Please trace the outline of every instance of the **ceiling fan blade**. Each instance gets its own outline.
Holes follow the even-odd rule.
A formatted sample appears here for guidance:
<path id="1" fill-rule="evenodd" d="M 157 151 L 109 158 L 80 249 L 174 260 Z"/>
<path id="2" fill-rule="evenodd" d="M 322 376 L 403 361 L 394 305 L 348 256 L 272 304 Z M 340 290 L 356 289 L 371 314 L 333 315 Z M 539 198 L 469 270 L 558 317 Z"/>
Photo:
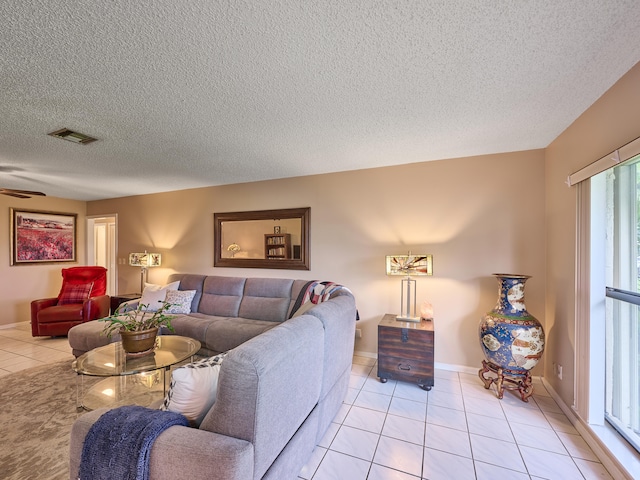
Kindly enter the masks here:
<path id="1" fill-rule="evenodd" d="M 0 188 L 1 191 L 21 194 L 33 196 L 46 196 L 46 194 L 42 192 L 34 191 L 22 190 L 18 189 L 14 189 Z"/>
<path id="2" fill-rule="evenodd" d="M 30 198 L 29 196 L 4 190 L 0 190 L 0 194 L 4 194 L 5 195 L 14 197 L 19 198 Z"/>

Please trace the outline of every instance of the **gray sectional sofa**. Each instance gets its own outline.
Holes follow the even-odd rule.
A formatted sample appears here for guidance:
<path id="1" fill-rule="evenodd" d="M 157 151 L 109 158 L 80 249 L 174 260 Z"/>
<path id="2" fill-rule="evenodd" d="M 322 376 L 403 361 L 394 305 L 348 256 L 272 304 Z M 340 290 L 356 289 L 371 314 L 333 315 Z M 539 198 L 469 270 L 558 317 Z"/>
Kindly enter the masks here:
<path id="1" fill-rule="evenodd" d="M 356 315 L 355 299 L 347 289 L 338 289 L 330 298 L 307 309 L 301 315 L 290 318 L 307 281 L 302 280 L 224 277 L 183 274 L 170 276 L 169 281 L 181 280 L 179 290 L 196 290 L 191 314 L 178 316 L 173 322 L 176 333 L 198 339 L 203 345 L 202 353 L 208 354 L 229 351 L 220 369 L 217 399 L 198 428 L 175 426 L 164 431 L 155 442 L 150 457 L 151 479 L 295 479 L 337 413 L 347 392 L 353 352 Z M 105 410 L 101 409 L 82 416 L 73 424 L 70 447 L 70 479 L 77 478 L 84 439 L 91 426 Z M 106 337 L 92 338 L 90 323 L 76 326 L 77 331 L 68 335 L 76 353 L 93 347 L 92 342 L 104 342 Z"/>

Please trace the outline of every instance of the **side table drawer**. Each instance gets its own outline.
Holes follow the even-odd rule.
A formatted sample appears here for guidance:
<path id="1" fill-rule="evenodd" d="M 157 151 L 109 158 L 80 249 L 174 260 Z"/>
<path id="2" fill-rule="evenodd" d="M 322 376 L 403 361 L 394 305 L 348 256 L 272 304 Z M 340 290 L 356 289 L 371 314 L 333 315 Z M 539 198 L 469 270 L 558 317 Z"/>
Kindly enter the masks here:
<path id="1" fill-rule="evenodd" d="M 406 377 L 414 379 L 424 379 L 433 378 L 433 368 L 430 362 L 390 356 L 381 356 L 378 360 L 379 364 L 378 365 L 379 373 L 383 375 L 389 375 L 395 379 L 403 377 Z"/>
<path id="2" fill-rule="evenodd" d="M 433 353 L 433 332 L 412 330 L 403 328 L 389 328 L 379 327 L 378 349 L 386 354 L 401 356 L 412 356 L 423 357 L 428 353 Z"/>

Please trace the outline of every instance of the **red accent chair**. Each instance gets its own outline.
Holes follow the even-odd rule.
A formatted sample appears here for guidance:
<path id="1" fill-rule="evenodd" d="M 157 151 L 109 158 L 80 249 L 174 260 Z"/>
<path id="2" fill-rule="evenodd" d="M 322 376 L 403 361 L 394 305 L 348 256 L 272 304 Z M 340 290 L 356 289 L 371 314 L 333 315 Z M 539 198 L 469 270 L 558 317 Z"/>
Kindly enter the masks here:
<path id="1" fill-rule="evenodd" d="M 92 320 L 104 317 L 109 315 L 110 297 L 106 294 L 106 268 L 98 266 L 81 266 L 62 269 L 63 283 L 58 297 L 35 300 L 31 302 L 31 318 L 32 336 L 66 336 L 71 327 Z"/>

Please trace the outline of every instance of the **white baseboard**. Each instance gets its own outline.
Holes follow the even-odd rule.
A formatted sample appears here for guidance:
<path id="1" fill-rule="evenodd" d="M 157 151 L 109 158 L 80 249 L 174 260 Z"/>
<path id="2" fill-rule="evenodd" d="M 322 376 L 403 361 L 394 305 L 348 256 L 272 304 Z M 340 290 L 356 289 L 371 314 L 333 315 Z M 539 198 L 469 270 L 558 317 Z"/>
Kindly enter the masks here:
<path id="1" fill-rule="evenodd" d="M 603 426 L 592 426 L 585 422 L 577 414 L 574 409 L 567 406 L 554 389 L 543 377 L 542 380 L 543 384 L 561 409 L 611 475 L 616 479 L 634 480 L 640 478 L 640 454 L 615 432 L 611 433 L 613 427 Z"/>
<path id="2" fill-rule="evenodd" d="M 359 351 L 354 351 L 354 355 L 363 357 L 377 359 L 377 354 L 369 352 Z"/>
<path id="3" fill-rule="evenodd" d="M 8 324 L 0 325 L 0 329 L 4 329 L 15 328 L 21 325 L 30 322 L 24 321 L 26 322 L 20 322 Z"/>

